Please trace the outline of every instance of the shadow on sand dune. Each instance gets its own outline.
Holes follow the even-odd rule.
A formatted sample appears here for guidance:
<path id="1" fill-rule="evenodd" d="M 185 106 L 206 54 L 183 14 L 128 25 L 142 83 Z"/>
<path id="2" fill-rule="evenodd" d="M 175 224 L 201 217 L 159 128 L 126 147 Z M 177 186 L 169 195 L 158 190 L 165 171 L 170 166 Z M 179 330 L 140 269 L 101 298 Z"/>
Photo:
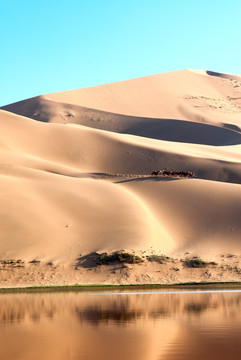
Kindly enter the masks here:
<path id="1" fill-rule="evenodd" d="M 2 107 L 1 109 L 15 113 L 42 122 L 50 122 L 66 124 L 76 124 L 86 126 L 92 128 L 114 132 L 125 134 L 133 135 L 160 140 L 217 146 L 234 145 L 241 144 L 241 134 L 238 127 L 234 125 L 226 124 L 222 127 L 199 122 L 176 119 L 154 118 L 131 116 L 97 110 L 75 105 L 54 102 L 40 97 L 36 97 Z"/>
<path id="2" fill-rule="evenodd" d="M 241 134 L 233 129 L 195 122 L 181 120 L 167 119 L 148 119 L 148 121 L 144 122 L 137 127 L 134 126 L 125 131 L 125 133 L 161 140 L 207 145 L 218 146 L 232 145 L 241 144 Z"/>
<path id="3" fill-rule="evenodd" d="M 152 181 L 156 182 L 163 181 L 167 182 L 168 181 L 175 181 L 180 180 L 179 178 L 175 178 L 161 177 L 159 176 L 155 177 L 151 176 L 149 177 L 137 178 L 127 179 L 114 182 L 118 184 L 118 183 L 135 182 Z"/>

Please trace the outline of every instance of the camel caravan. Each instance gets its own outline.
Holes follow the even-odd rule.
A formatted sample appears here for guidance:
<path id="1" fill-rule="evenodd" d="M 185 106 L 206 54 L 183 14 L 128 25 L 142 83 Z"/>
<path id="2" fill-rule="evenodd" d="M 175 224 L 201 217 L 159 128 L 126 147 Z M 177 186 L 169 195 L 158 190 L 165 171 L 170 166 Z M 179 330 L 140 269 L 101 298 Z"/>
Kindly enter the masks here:
<path id="1" fill-rule="evenodd" d="M 172 176 L 176 177 L 193 178 L 197 178 L 197 174 L 195 172 L 187 171 L 180 171 L 162 170 L 153 170 L 151 174 L 153 176 L 166 176 L 164 177 Z"/>

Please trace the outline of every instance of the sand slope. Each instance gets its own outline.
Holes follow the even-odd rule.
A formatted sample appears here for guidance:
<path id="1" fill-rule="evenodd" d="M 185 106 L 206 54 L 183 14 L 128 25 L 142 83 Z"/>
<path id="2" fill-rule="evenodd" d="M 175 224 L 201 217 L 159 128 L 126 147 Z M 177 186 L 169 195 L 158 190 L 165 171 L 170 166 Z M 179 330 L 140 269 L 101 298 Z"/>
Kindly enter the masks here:
<path id="1" fill-rule="evenodd" d="M 130 251 L 162 254 L 182 258 L 186 252 L 212 259 L 227 253 L 240 255 L 241 235 L 241 122 L 241 77 L 210 72 L 185 70 L 84 89 L 63 92 L 37 97 L 3 107 L 0 111 L 0 192 L 1 205 L 0 260 L 19 259 L 28 262 L 36 258 L 44 263 L 51 262 L 72 269 L 80 255 L 86 255 L 94 251 L 112 251 L 124 249 Z M 107 276 L 104 271 L 90 277 L 85 271 L 81 277 L 67 276 L 67 269 L 62 279 L 44 280 L 30 278 L 25 273 L 21 275 L 25 279 L 21 284 L 69 283 L 78 282 L 106 282 Z M 151 177 L 152 170 L 164 168 L 197 172 L 198 179 L 182 179 L 171 177 Z M 115 275 L 114 280 L 108 277 L 108 282 L 119 282 L 138 281 L 138 277 L 131 280 Z M 17 285 L 20 281 L 11 274 L 11 282 L 1 283 L 0 286 Z M 0 282 L 4 280 L 5 274 L 0 271 Z M 164 281 L 171 282 L 167 271 Z M 139 272 L 147 271 L 144 267 L 137 267 Z M 139 283 L 146 279 L 139 276 Z M 160 281 L 153 276 L 153 281 Z"/>
<path id="2" fill-rule="evenodd" d="M 174 72 L 159 74 L 136 79 L 81 89 L 55 93 L 37 97 L 3 107 L 4 109 L 42 121 L 59 122 L 72 122 L 99 128 L 107 127 L 110 131 L 112 126 L 116 125 L 115 132 L 124 121 L 124 128 L 128 127 L 130 119 L 126 121 L 122 118 L 109 116 L 107 125 L 105 119 L 108 113 L 120 114 L 132 117 L 184 120 L 225 126 L 240 131 L 241 92 L 241 76 L 230 75 L 203 71 L 182 70 Z M 133 120 L 139 123 L 143 123 L 143 119 Z"/>

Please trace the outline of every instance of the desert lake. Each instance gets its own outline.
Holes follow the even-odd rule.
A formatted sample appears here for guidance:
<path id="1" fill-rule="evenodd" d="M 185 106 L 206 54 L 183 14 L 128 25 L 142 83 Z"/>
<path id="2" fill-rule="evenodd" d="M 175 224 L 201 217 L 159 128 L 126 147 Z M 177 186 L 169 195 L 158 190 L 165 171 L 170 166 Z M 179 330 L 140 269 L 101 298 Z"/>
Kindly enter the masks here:
<path id="1" fill-rule="evenodd" d="M 0 360 L 37 360 L 41 359 L 62 360 L 92 360 L 96 359 L 115 360 L 157 360 L 202 359 L 236 360 L 240 359 L 241 347 L 241 290 L 194 291 L 186 291 L 169 289 L 164 291 L 136 291 L 76 292 L 14 293 L 0 294 Z"/>

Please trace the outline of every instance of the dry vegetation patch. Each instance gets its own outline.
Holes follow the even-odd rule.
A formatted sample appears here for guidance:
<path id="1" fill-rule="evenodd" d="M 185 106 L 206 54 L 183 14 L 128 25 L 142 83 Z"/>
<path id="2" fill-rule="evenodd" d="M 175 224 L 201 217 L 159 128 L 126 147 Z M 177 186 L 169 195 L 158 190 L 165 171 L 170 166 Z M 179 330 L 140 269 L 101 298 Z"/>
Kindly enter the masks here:
<path id="1" fill-rule="evenodd" d="M 110 253 L 105 252 L 101 253 L 95 252 L 82 256 L 82 255 L 77 259 L 77 263 L 75 265 L 75 269 L 78 269 L 79 267 L 90 268 L 102 265 L 121 264 L 138 264 L 143 262 L 144 260 L 139 256 L 132 253 L 127 252 L 120 250 L 121 251 L 117 251 Z"/>
<path id="2" fill-rule="evenodd" d="M 135 264 L 142 263 L 143 261 L 143 259 L 139 256 L 132 253 L 125 252 L 121 251 L 117 251 L 110 254 L 106 253 L 98 254 L 99 253 L 96 254 L 97 258 L 96 259 L 96 265 L 109 265 L 109 264 L 117 262 L 118 263 L 124 263 Z"/>
<path id="3" fill-rule="evenodd" d="M 23 261 L 20 259 L 16 260 L 14 259 L 11 259 L 7 260 L 0 260 L 0 270 L 3 269 L 5 269 L 11 267 L 24 267 L 24 261 Z"/>
<path id="4" fill-rule="evenodd" d="M 215 262 L 208 262 L 198 257 L 192 257 L 194 258 L 189 258 L 183 261 L 184 266 L 191 268 L 204 268 L 210 265 L 216 266 L 218 264 Z"/>
<path id="5" fill-rule="evenodd" d="M 169 260 L 170 260 L 170 257 L 163 255 L 149 255 L 149 256 L 147 255 L 146 257 L 148 261 L 152 262 L 156 262 L 160 264 L 164 264 L 165 263 Z"/>

